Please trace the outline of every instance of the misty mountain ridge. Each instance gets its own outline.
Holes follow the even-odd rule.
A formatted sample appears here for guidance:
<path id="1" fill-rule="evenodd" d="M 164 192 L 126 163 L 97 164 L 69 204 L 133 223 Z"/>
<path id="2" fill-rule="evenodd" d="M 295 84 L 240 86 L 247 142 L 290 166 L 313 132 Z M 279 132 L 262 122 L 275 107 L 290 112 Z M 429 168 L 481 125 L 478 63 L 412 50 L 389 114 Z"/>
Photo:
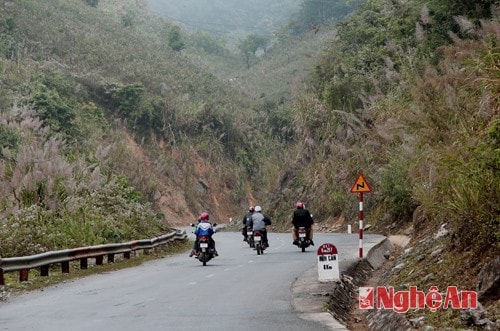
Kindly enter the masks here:
<path id="1" fill-rule="evenodd" d="M 300 8 L 301 0 L 280 0 L 276 1 L 260 0 L 250 0 L 246 1 L 230 0 L 214 0 L 210 1 L 200 0 L 185 0 L 181 1 L 173 0 L 148 0 L 148 5 L 152 11 L 156 12 L 161 15 L 168 17 L 178 22 L 187 29 L 194 30 L 201 30 L 234 43 L 250 34 L 256 34 L 260 35 L 271 36 L 290 20 L 293 14 L 297 12 Z"/>

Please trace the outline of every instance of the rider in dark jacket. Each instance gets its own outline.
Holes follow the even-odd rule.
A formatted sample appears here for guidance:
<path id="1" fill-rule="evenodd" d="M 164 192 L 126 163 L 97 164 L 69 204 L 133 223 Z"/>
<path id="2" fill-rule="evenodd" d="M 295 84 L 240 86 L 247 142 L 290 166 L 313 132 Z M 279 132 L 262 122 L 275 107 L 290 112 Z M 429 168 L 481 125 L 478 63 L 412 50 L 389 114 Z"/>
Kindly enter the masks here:
<path id="1" fill-rule="evenodd" d="M 293 240 L 293 244 L 296 245 L 298 244 L 298 227 L 306 227 L 307 235 L 310 240 L 312 246 L 314 246 L 313 238 L 312 225 L 314 223 L 311 215 L 302 202 L 296 202 L 296 208 L 294 211 L 293 216 L 292 223 L 294 227 L 292 231 Z"/>
<path id="2" fill-rule="evenodd" d="M 249 222 L 250 219 L 255 210 L 256 209 L 252 206 L 250 206 L 248 211 L 244 216 L 242 222 L 243 223 L 242 234 L 244 237 L 243 241 L 247 241 L 247 225 L 250 225 Z"/>

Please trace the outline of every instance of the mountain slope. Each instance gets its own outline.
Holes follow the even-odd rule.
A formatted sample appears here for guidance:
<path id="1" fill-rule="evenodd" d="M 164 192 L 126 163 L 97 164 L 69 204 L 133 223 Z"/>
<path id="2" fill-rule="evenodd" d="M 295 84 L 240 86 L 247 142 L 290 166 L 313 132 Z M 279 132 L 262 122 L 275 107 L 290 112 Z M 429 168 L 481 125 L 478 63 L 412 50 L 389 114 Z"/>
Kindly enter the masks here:
<path id="1" fill-rule="evenodd" d="M 78 0 L 61 2 L 55 1 L 0 1 L 0 67 L 3 72 L 0 85 L 2 120 L 0 143 L 5 153 L 1 160 L 2 177 L 3 185 L 2 214 L 5 224 L 16 224 L 15 212 L 36 207 L 36 213 L 46 212 L 52 223 L 72 221 L 76 227 L 81 222 L 72 209 L 71 199 L 90 200 L 98 177 L 114 190 L 123 185 L 125 198 L 137 208 L 148 210 L 147 219 L 155 219 L 149 231 L 156 233 L 163 225 L 158 220 L 175 224 L 192 222 L 200 211 L 208 210 L 215 219 L 225 220 L 242 204 L 247 205 L 244 191 L 246 171 L 241 160 L 250 160 L 245 151 L 262 138 L 255 124 L 247 119 L 251 104 L 212 75 L 199 69 L 170 47 L 167 36 L 173 28 L 163 20 L 148 14 L 144 3 L 129 4 L 101 1 L 96 8 Z M 42 148 L 51 139 L 61 139 L 56 151 L 69 164 L 56 188 L 52 182 L 46 187 L 46 174 L 35 172 L 48 170 L 27 168 L 20 178 L 14 178 L 10 168 L 20 167 L 20 152 L 26 148 L 38 150 L 50 159 L 49 151 Z M 110 233 L 96 226 L 97 235 L 90 226 L 76 243 L 63 236 L 56 244 L 44 242 L 40 248 L 30 246 L 30 250 L 49 249 L 67 245 L 84 245 L 103 240 L 137 239 L 134 232 Z M 24 222 L 27 233 L 35 230 L 32 223 Z M 78 191 L 73 187 L 72 176 L 78 176 Z M 109 212 L 113 206 L 99 206 L 104 214 Z M 119 190 L 108 194 L 120 195 Z M 5 255 L 16 254 L 6 251 Z"/>

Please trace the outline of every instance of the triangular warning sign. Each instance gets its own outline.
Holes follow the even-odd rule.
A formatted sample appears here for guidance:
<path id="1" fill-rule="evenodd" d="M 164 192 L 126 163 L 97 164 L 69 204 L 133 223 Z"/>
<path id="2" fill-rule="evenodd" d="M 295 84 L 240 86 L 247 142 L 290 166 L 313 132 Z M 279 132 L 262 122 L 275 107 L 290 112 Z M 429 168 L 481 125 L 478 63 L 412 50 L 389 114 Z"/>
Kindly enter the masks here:
<path id="1" fill-rule="evenodd" d="M 361 173 L 359 173 L 355 182 L 351 189 L 351 192 L 354 193 L 362 193 L 371 192 L 371 188 L 366 180 Z"/>

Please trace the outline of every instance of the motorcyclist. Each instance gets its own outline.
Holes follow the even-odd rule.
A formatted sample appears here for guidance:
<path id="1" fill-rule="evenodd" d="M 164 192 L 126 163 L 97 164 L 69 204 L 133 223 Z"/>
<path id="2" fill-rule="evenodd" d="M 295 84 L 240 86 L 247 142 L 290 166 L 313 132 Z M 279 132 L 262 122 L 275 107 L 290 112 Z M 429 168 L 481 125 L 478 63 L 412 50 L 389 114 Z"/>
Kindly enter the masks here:
<path id="1" fill-rule="evenodd" d="M 312 224 L 314 223 L 311 215 L 309 211 L 305 207 L 303 203 L 299 201 L 296 204 L 296 208 L 294 211 L 292 221 L 294 228 L 292 229 L 293 245 L 298 245 L 298 231 L 299 227 L 305 227 L 307 235 L 310 240 L 311 245 L 314 246 L 313 237 Z"/>
<path id="2" fill-rule="evenodd" d="M 219 255 L 215 247 L 215 242 L 213 239 L 214 229 L 212 225 L 209 220 L 209 213 L 203 212 L 200 216 L 198 223 L 194 232 L 196 238 L 194 242 L 192 250 L 189 256 L 190 257 L 197 254 L 198 250 L 198 236 L 209 236 L 210 238 L 209 244 L 209 248 L 213 249 L 215 257 Z"/>
<path id="3" fill-rule="evenodd" d="M 244 216 L 242 222 L 243 223 L 242 234 L 244 237 L 243 241 L 247 241 L 247 222 L 248 224 L 251 217 L 255 210 L 256 209 L 252 206 L 250 206 L 247 213 Z"/>
<path id="4" fill-rule="evenodd" d="M 263 215 L 261 206 L 255 206 L 254 213 L 251 215 L 250 220 L 253 231 L 260 231 L 262 234 L 263 243 L 265 247 L 269 247 L 269 245 L 267 235 L 267 231 L 266 227 L 267 225 L 271 225 L 271 221 L 267 216 Z"/>

